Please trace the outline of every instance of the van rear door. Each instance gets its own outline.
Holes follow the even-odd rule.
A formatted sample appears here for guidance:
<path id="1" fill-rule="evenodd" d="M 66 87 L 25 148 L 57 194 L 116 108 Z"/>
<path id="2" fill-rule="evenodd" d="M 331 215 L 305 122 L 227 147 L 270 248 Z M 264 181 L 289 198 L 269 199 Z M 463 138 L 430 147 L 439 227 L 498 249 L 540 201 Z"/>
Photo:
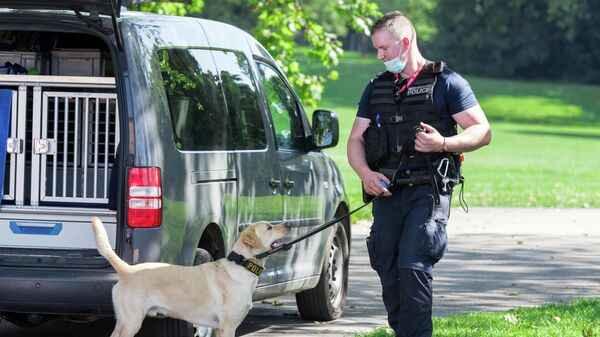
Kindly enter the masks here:
<path id="1" fill-rule="evenodd" d="M 92 12 L 117 17 L 119 17 L 122 0 L 69 0 L 65 1 L 45 0 L 39 0 L 35 1 L 31 0 L 0 0 L 0 4 L 2 7 L 18 9 L 53 9 L 58 10 L 65 9 L 69 10 L 74 9 L 78 9 L 79 11 Z M 133 1 L 125 1 L 125 5 Z"/>

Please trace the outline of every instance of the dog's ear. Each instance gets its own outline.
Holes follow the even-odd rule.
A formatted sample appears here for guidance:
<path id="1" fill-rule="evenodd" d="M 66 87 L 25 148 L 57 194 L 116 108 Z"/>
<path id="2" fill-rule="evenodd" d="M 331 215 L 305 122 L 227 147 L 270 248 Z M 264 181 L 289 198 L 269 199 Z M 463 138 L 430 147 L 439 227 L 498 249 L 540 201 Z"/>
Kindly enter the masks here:
<path id="1" fill-rule="evenodd" d="M 250 228 L 250 229 L 243 233 L 244 234 L 242 240 L 243 243 L 251 248 L 254 248 L 259 246 L 259 242 L 260 240 L 257 234 L 256 233 L 255 228 Z"/>

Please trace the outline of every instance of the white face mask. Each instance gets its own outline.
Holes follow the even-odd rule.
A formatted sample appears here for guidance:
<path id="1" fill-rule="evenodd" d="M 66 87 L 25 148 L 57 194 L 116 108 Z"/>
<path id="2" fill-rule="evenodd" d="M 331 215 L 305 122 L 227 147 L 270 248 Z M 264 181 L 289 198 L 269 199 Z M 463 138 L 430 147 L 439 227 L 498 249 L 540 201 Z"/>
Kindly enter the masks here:
<path id="1" fill-rule="evenodd" d="M 405 67 L 407 63 L 407 60 L 403 61 L 400 60 L 400 56 L 403 52 L 402 49 L 404 49 L 402 44 L 401 50 L 398 56 L 388 61 L 385 61 L 384 64 L 386 68 L 386 70 L 392 73 L 397 74 L 401 73 Z"/>

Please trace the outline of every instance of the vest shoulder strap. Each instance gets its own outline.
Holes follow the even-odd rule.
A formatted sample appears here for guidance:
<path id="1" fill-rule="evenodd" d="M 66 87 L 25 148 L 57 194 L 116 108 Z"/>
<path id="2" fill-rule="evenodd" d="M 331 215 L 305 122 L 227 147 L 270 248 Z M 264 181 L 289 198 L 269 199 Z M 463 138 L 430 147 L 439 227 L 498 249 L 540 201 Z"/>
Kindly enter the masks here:
<path id="1" fill-rule="evenodd" d="M 376 75 L 371 81 L 372 82 L 383 79 L 391 79 L 393 82 L 395 79 L 393 75 L 393 74 L 387 71 L 383 71 Z"/>
<path id="2" fill-rule="evenodd" d="M 429 63 L 424 67 L 422 71 L 428 73 L 438 74 L 443 72 L 446 67 L 446 66 L 445 62 L 441 61 L 434 61 Z"/>

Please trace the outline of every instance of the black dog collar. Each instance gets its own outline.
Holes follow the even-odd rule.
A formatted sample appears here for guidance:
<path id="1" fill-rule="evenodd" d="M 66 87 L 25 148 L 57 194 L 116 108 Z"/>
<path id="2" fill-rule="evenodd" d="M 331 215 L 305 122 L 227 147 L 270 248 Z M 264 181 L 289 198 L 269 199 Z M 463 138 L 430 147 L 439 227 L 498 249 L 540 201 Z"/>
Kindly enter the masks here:
<path id="1" fill-rule="evenodd" d="M 255 263 L 241 255 L 234 252 L 231 252 L 227 257 L 227 259 L 237 264 L 242 266 L 257 276 L 260 276 L 264 269 L 263 267 Z"/>

